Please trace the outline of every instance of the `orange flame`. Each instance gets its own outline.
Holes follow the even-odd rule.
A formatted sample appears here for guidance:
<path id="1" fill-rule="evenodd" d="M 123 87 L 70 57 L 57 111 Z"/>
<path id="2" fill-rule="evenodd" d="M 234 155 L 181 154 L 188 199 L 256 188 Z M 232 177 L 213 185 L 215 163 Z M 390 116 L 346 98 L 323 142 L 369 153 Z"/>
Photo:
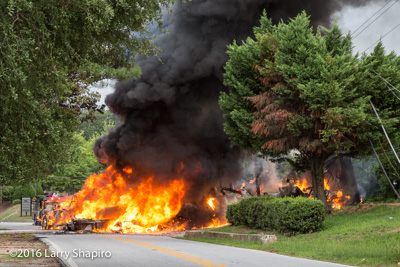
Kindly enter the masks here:
<path id="1" fill-rule="evenodd" d="M 251 180 L 250 181 L 249 183 L 251 184 L 255 182 L 256 180 L 256 178 L 255 178 Z"/>
<path id="2" fill-rule="evenodd" d="M 303 178 L 305 179 L 297 180 L 295 181 L 294 186 L 295 186 L 299 187 L 304 193 L 307 189 L 308 188 L 312 186 L 310 184 L 309 186 L 307 179 Z"/>
<path id="3" fill-rule="evenodd" d="M 344 195 L 343 193 L 343 190 L 336 190 L 338 191 L 331 190 L 331 184 L 330 186 L 327 179 L 324 179 L 324 189 L 332 192 L 334 194 L 332 195 L 328 195 L 327 199 L 328 203 L 330 203 L 334 209 L 341 209 L 343 205 L 344 205 L 352 198 L 348 195 Z"/>
<path id="4" fill-rule="evenodd" d="M 140 233 L 150 232 L 158 230 L 162 224 L 166 224 L 177 215 L 182 206 L 182 201 L 185 190 L 185 185 L 182 178 L 177 178 L 168 184 L 158 185 L 153 176 L 144 178 L 136 177 L 134 171 L 129 167 L 124 168 L 122 173 L 119 172 L 110 165 L 105 172 L 98 175 L 92 175 L 86 180 L 82 190 L 75 194 L 76 198 L 75 202 L 72 201 L 72 197 L 61 203 L 61 207 L 66 209 L 61 218 L 57 223 L 64 223 L 69 221 L 70 217 L 100 220 L 107 220 L 104 228 L 97 230 L 102 231 L 117 231 L 125 233 L 131 232 Z M 125 177 L 130 177 L 129 182 L 136 179 L 136 183 L 127 184 Z"/>
<path id="5" fill-rule="evenodd" d="M 215 210 L 216 207 L 214 203 L 215 198 L 211 198 L 213 197 L 209 198 L 207 202 L 211 209 L 214 210 Z"/>
<path id="6" fill-rule="evenodd" d="M 334 182 L 328 182 L 328 179 L 324 179 L 324 188 L 327 193 L 328 193 L 327 200 L 328 204 L 330 203 L 334 209 L 341 209 L 343 205 L 345 205 L 352 198 L 348 195 L 344 195 L 342 190 L 333 190 L 335 189 L 332 189 L 337 187 Z M 301 178 L 301 179 L 296 180 L 293 185 L 298 187 L 305 193 L 313 186 L 307 182 L 309 181 L 305 178 Z M 282 181 L 280 186 L 284 186 L 283 185 Z M 308 197 L 312 197 L 311 195 Z"/>

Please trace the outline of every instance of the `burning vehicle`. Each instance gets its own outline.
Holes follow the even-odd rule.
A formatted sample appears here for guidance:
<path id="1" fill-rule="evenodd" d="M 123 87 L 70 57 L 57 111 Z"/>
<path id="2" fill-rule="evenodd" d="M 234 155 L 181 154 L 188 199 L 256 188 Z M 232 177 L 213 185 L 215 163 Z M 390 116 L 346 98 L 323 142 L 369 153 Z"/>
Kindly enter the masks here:
<path id="1" fill-rule="evenodd" d="M 162 185 L 155 184 L 152 177 L 144 179 L 134 186 L 128 185 L 129 177 L 136 175 L 131 168 L 125 168 L 121 173 L 110 165 L 104 173 L 90 176 L 86 181 L 81 191 L 73 196 L 67 197 L 55 205 L 51 206 L 50 201 L 48 210 L 42 212 L 42 228 L 47 229 L 51 226 L 68 230 L 129 233 L 147 233 L 163 231 L 173 231 L 216 226 L 226 223 L 223 198 L 217 194 L 217 190 L 212 190 L 208 193 L 209 197 L 205 197 L 199 202 L 188 202 L 183 200 L 185 192 L 185 184 L 182 178 Z"/>
<path id="2" fill-rule="evenodd" d="M 60 203 L 63 203 L 65 201 L 59 196 L 52 196 L 50 197 L 46 197 L 42 199 L 37 203 L 40 208 L 36 208 L 33 214 L 34 224 L 41 226 L 43 230 L 56 229 L 62 229 L 68 231 L 84 231 L 82 232 L 92 231 L 100 227 L 105 222 L 101 220 L 81 219 L 76 219 L 72 217 L 70 221 L 63 223 L 57 223 L 61 218 L 63 213 L 69 209 L 72 204 L 76 202 L 76 196 L 72 196 L 72 197 L 69 201 L 69 205 L 62 209 Z"/>
<path id="3" fill-rule="evenodd" d="M 62 211 L 59 208 L 59 204 L 61 200 L 61 197 L 57 196 L 52 196 L 50 197 L 45 197 L 41 199 L 37 202 L 36 203 L 33 213 L 33 218 L 35 226 L 36 225 L 41 225 L 43 230 L 44 229 L 51 229 L 54 222 L 57 218 L 59 218 Z"/>

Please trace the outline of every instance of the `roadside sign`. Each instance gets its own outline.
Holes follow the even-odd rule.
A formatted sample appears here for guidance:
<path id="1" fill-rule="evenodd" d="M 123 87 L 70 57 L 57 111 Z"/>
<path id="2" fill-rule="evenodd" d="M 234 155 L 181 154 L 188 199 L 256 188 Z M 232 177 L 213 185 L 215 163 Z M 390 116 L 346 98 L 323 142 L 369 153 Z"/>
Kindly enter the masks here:
<path id="1" fill-rule="evenodd" d="M 32 199 L 29 197 L 22 197 L 21 200 L 21 217 L 24 211 L 26 216 L 29 211 L 31 217 L 32 213 Z"/>

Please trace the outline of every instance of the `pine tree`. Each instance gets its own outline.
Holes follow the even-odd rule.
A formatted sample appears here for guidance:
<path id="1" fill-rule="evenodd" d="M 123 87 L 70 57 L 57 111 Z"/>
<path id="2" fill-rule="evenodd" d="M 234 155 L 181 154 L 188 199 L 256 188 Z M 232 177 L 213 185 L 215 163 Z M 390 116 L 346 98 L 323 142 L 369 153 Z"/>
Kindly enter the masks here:
<path id="1" fill-rule="evenodd" d="M 282 22 L 275 26 L 263 15 L 261 26 L 254 29 L 255 39 L 248 38 L 242 45 L 232 44 L 228 50 L 230 58 L 225 67 L 224 83 L 229 89 L 229 93 L 222 93 L 219 104 L 225 113 L 225 130 L 234 144 L 283 160 L 291 152 L 295 152 L 295 165 L 301 168 L 311 170 L 314 195 L 325 203 L 325 208 L 329 212 L 324 189 L 324 165 L 327 158 L 333 155 L 353 155 L 368 154 L 370 151 L 367 145 L 368 138 L 375 139 L 379 134 L 379 123 L 373 115 L 368 101 L 373 93 L 378 91 L 376 87 L 371 86 L 368 59 L 374 61 L 373 56 L 360 59 L 352 54 L 352 44 L 349 36 L 344 36 L 335 23 L 330 30 L 322 27 L 316 32 L 310 26 L 310 18 L 303 12 L 287 23 Z M 389 101 L 387 92 L 377 100 L 382 108 L 382 120 L 394 132 L 394 126 L 399 124 L 399 114 L 393 117 L 393 101 Z"/>

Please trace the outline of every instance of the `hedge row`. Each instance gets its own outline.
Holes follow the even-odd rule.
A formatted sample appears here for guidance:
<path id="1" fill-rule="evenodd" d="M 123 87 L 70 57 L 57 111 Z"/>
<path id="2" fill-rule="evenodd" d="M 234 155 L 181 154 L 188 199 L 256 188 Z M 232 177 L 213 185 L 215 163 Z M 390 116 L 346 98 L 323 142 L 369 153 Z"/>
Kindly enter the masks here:
<path id="1" fill-rule="evenodd" d="M 232 225 L 245 225 L 253 228 L 267 230 L 272 230 L 280 232 L 293 234 L 298 233 L 305 233 L 317 231 L 322 228 L 325 217 L 324 205 L 321 201 L 303 197 L 291 198 L 276 198 L 265 196 L 263 197 L 255 197 L 244 199 L 237 203 L 228 205 L 226 217 Z"/>

